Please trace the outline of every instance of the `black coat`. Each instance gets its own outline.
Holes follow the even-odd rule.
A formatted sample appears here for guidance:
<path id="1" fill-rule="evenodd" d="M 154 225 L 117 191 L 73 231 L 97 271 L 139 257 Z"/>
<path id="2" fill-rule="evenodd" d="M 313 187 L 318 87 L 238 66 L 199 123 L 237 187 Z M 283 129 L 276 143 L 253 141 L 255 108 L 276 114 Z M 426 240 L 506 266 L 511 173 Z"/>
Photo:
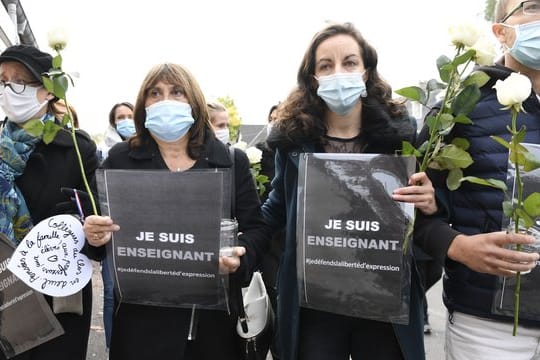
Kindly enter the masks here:
<path id="1" fill-rule="evenodd" d="M 70 213 L 77 214 L 76 207 L 66 194 L 62 193 L 61 188 L 73 188 L 85 191 L 84 185 L 71 133 L 66 130 L 60 130 L 53 141 L 49 144 L 39 143 L 29 159 L 23 174 L 15 182 L 23 194 L 34 224 L 48 217 L 64 213 Z M 83 315 L 65 313 L 56 315 L 64 330 L 64 334 L 16 357 L 15 359 L 72 360 L 85 360 L 91 320 L 92 302 L 92 282 L 90 281 L 83 290 Z M 85 132 L 77 131 L 77 140 L 88 181 L 92 187 L 95 181 L 94 176 L 98 163 L 95 144 Z M 82 251 L 93 260 L 100 260 L 104 254 L 104 249 L 96 248 L 86 244 Z M 86 215 L 91 214 L 91 207 L 85 204 Z M 50 305 L 53 298 L 45 296 Z"/>
<path id="2" fill-rule="evenodd" d="M 122 303 L 114 314 L 110 356 L 110 360 L 165 359 L 195 359 L 206 360 L 222 359 L 239 360 L 241 351 L 236 343 L 236 317 L 230 316 L 225 312 L 212 310 L 197 310 L 196 340 L 188 343 L 187 339 L 193 310 L 182 308 L 172 308 Z M 249 170 L 249 161 L 244 152 L 236 149 L 234 153 L 235 202 L 235 212 L 239 225 L 239 243 L 247 248 L 250 253 L 265 254 L 265 236 L 263 232 L 263 221 L 259 201 L 252 176 Z M 103 168 L 116 169 L 168 169 L 155 142 L 149 139 L 149 143 L 137 148 L 130 148 L 127 142 L 118 143 L 109 152 L 108 158 L 103 163 Z M 228 148 L 218 140 L 208 137 L 201 156 L 192 168 L 229 168 L 233 165 Z M 237 272 L 237 279 L 231 276 L 230 281 L 246 282 L 258 259 L 254 257 L 243 256 L 241 268 Z"/>

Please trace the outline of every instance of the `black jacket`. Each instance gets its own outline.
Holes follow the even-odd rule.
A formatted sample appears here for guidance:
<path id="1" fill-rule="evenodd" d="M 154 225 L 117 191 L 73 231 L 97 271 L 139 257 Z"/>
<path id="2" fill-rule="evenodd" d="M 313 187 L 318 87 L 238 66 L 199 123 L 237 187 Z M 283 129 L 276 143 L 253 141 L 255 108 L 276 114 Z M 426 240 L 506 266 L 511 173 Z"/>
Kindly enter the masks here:
<path id="1" fill-rule="evenodd" d="M 493 135 L 500 136 L 509 142 L 510 134 L 507 128 L 511 122 L 511 113 L 507 110 L 502 110 L 502 105 L 498 102 L 493 84 L 498 80 L 503 80 L 511 74 L 512 70 L 500 65 L 479 68 L 492 78 L 481 90 L 483 96 L 469 116 L 473 123 L 472 125 L 456 124 L 447 141 L 448 143 L 455 137 L 465 138 L 471 143 L 467 151 L 475 162 L 464 170 L 464 176 L 474 176 L 482 178 L 492 178 L 506 182 L 508 165 L 508 150 L 489 137 Z M 433 222 L 428 230 L 435 242 L 449 244 L 460 233 L 471 235 L 501 230 L 503 216 L 502 205 L 505 196 L 502 191 L 491 187 L 465 182 L 456 191 L 449 191 L 444 183 L 445 175 L 440 174 L 429 174 L 442 199 L 449 205 L 450 227 L 446 224 Z M 493 295 L 498 285 L 496 276 L 473 271 L 461 263 L 446 259 L 444 281 L 444 302 L 449 311 L 458 311 L 482 317 L 512 321 L 512 317 L 503 317 L 492 314 Z M 518 129 L 525 125 L 526 131 L 524 142 L 540 144 L 540 104 L 535 93 L 531 91 L 530 96 L 523 103 L 525 111 L 518 114 Z M 540 326 L 540 322 L 520 319 L 520 324 Z M 428 130 L 424 128 L 419 138 L 425 138 Z"/>
<path id="2" fill-rule="evenodd" d="M 35 225 L 47 217 L 64 213 L 78 214 L 75 206 L 66 194 L 61 192 L 61 187 L 73 188 L 85 191 L 84 185 L 71 133 L 67 130 L 62 129 L 57 134 L 55 138 L 50 144 L 38 143 L 35 150 L 30 156 L 23 174 L 17 179 L 16 183 L 23 195 Z M 66 333 L 20 355 L 14 359 L 27 359 L 30 355 L 32 359 L 45 359 L 85 360 L 90 327 L 92 307 L 92 282 L 90 281 L 83 290 L 83 316 L 67 313 L 56 315 Z M 87 178 L 92 188 L 95 181 L 94 176 L 98 163 L 95 144 L 85 132 L 78 130 L 76 135 Z M 103 248 L 97 248 L 90 246 L 87 242 L 82 251 L 91 259 L 98 260 L 103 258 L 105 252 Z M 85 215 L 90 215 L 91 207 L 85 206 Z M 45 296 L 50 305 L 51 297 Z"/>
<path id="3" fill-rule="evenodd" d="M 121 303 L 113 319 L 113 330 L 110 359 L 128 359 L 132 360 L 143 359 L 183 359 L 186 353 L 192 310 L 183 308 L 171 308 Z M 239 224 L 239 243 L 247 248 L 249 254 L 264 254 L 267 246 L 260 206 L 253 179 L 249 169 L 249 161 L 244 152 L 236 149 L 234 153 L 235 201 L 235 214 Z M 205 347 L 205 355 L 199 355 L 201 360 L 220 359 L 236 360 L 240 358 L 235 329 L 236 317 L 227 315 L 224 311 L 197 310 L 198 318 L 197 337 L 191 346 L 198 343 Z M 156 144 L 151 138 L 146 145 L 136 148 L 130 148 L 128 142 L 119 143 L 112 148 L 103 164 L 103 168 L 116 169 L 168 169 Z M 228 148 L 213 137 L 207 137 L 201 156 L 191 169 L 212 168 L 229 168 L 233 165 Z M 229 281 L 238 281 L 243 284 L 247 283 L 250 274 L 258 260 L 256 256 L 243 256 L 241 266 L 236 275 L 230 277 Z"/>

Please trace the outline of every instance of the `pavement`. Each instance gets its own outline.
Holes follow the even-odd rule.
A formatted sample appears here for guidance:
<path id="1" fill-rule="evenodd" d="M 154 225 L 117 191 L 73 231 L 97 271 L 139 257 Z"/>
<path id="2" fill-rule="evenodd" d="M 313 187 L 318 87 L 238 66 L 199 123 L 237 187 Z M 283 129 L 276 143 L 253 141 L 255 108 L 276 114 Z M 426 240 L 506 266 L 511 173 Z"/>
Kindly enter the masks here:
<path id="1" fill-rule="evenodd" d="M 432 330 L 431 334 L 425 336 L 426 360 L 442 360 L 445 358 L 444 353 L 444 337 L 446 317 L 446 309 L 442 301 L 442 281 L 438 281 L 427 293 L 428 305 L 428 313 Z M 93 308 L 91 329 L 88 347 L 87 360 L 108 360 L 107 350 L 105 343 L 105 335 L 103 325 L 103 286 L 99 263 L 93 262 L 94 269 L 92 278 L 94 291 L 93 300 Z M 266 360 L 271 360 L 270 354 Z"/>

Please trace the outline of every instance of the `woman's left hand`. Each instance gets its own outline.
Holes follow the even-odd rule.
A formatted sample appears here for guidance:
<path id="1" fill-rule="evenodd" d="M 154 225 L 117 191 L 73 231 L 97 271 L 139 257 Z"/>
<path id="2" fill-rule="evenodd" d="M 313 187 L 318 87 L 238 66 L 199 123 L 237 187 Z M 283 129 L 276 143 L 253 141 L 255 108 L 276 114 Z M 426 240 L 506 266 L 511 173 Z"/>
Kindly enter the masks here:
<path id="1" fill-rule="evenodd" d="M 236 272 L 240 265 L 240 257 L 245 254 L 246 250 L 243 246 L 237 246 L 232 248 L 232 256 L 219 256 L 219 272 L 222 274 L 227 274 Z"/>
<path id="2" fill-rule="evenodd" d="M 392 198 L 397 201 L 413 203 L 416 208 L 426 215 L 432 215 L 438 210 L 435 198 L 435 192 L 432 184 L 429 178 L 425 172 L 419 172 L 410 176 L 409 181 L 409 186 L 396 189 L 393 191 Z"/>

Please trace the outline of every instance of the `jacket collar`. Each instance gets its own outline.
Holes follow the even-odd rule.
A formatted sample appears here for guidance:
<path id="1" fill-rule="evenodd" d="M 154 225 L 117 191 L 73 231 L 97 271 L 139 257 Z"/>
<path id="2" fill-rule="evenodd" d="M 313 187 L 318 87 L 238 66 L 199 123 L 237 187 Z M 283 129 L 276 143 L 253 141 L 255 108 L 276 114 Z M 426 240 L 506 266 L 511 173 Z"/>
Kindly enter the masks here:
<path id="1" fill-rule="evenodd" d="M 207 136 L 202 148 L 200 159 L 207 161 L 210 167 L 232 167 L 232 162 L 228 147 L 218 140 L 210 136 Z M 131 158 L 139 160 L 148 160 L 160 155 L 159 149 L 157 144 L 153 138 L 149 137 L 144 145 L 131 149 L 129 155 Z"/>

